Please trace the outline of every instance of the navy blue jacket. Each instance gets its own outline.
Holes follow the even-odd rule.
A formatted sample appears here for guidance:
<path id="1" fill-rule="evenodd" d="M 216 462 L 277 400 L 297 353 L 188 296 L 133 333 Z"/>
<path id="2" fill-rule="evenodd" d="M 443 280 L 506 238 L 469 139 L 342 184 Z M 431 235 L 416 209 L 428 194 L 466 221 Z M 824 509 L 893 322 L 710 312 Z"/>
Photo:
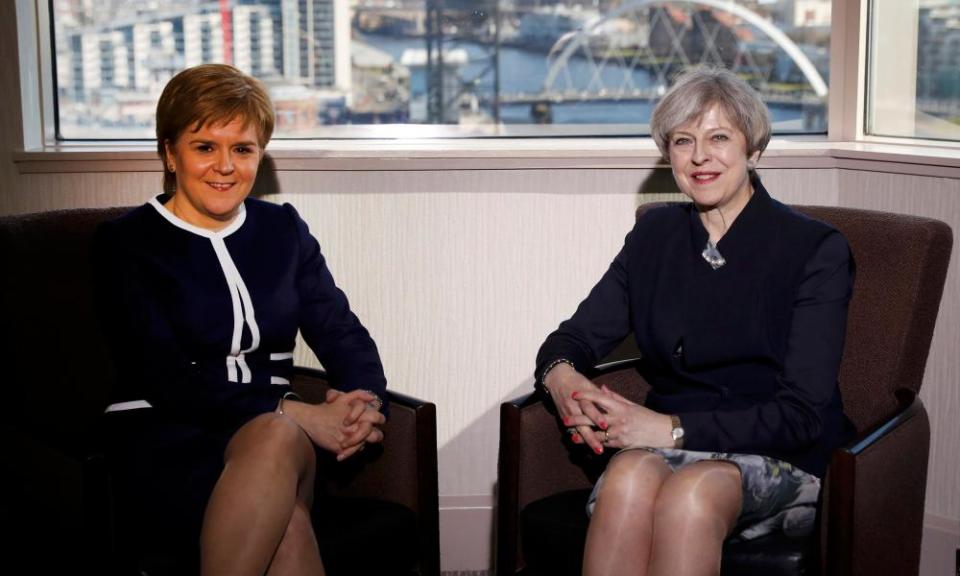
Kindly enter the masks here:
<path id="1" fill-rule="evenodd" d="M 95 242 L 101 303 L 118 370 L 118 384 L 112 395 L 113 409 L 150 407 L 169 418 L 203 428 L 234 430 L 252 417 L 275 409 L 281 396 L 290 389 L 295 341 L 298 329 L 326 370 L 333 384 L 342 390 L 368 389 L 384 398 L 386 383 L 376 344 L 350 309 L 346 296 L 336 286 L 317 243 L 294 208 L 247 198 L 237 218 L 224 230 L 213 232 L 195 227 L 173 216 L 161 205 L 167 198 L 162 196 L 118 219 L 100 226 Z"/>
<path id="2" fill-rule="evenodd" d="M 806 217 L 770 197 L 758 179 L 754 179 L 754 195 L 717 245 L 727 264 L 716 271 L 701 257 L 708 235 L 693 204 L 676 204 L 647 211 L 638 220 L 609 269 L 572 316 L 547 338 L 537 355 L 537 382 L 548 363 L 564 357 L 586 374 L 632 331 L 643 356 L 640 370 L 651 386 L 645 405 L 658 412 L 678 415 L 685 430 L 684 449 L 759 454 L 790 462 L 816 476 L 823 476 L 832 451 L 851 437 L 854 430 L 844 414 L 837 382 L 855 266 L 844 236 L 826 224 Z"/>

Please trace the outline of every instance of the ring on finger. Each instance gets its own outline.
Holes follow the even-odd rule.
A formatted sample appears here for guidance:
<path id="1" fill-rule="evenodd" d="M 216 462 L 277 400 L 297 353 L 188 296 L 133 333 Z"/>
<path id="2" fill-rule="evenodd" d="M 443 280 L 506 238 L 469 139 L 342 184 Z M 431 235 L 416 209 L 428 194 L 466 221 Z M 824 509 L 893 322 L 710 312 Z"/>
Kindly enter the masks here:
<path id="1" fill-rule="evenodd" d="M 603 444 L 607 444 L 610 440 L 609 432 L 607 430 L 603 430 L 603 434 L 602 441 Z"/>
<path id="2" fill-rule="evenodd" d="M 572 436 L 579 433 L 576 427 L 568 427 L 566 430 L 567 433 Z"/>

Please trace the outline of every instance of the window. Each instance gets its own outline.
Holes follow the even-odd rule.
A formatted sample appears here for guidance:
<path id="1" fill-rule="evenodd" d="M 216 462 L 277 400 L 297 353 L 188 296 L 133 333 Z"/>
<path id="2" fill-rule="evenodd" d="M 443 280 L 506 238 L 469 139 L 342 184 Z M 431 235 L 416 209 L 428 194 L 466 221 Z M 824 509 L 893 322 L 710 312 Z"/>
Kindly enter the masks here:
<path id="1" fill-rule="evenodd" d="M 909 2 L 898 0 L 874 0 L 870 3 L 869 26 L 867 134 L 878 136 L 904 137 L 947 140 L 960 140 L 960 3 L 956 0 L 920 0 Z"/>
<path id="2" fill-rule="evenodd" d="M 112 0 L 108 1 L 50 0 L 54 29 L 58 139 L 152 138 L 154 103 L 167 80 L 180 69 L 205 62 L 229 62 L 267 83 L 278 112 L 277 138 L 356 137 L 355 125 L 440 124 L 450 136 L 645 135 L 651 109 L 681 67 L 701 63 L 727 65 L 758 88 L 770 107 L 777 133 L 826 133 L 831 1 L 827 0 L 327 0 Z"/>

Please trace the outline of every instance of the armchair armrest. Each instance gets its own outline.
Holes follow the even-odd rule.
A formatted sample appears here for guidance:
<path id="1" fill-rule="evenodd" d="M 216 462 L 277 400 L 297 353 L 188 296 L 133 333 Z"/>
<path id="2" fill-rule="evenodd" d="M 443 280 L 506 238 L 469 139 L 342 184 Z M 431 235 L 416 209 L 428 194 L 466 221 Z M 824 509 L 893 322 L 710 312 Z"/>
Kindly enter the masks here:
<path id="1" fill-rule="evenodd" d="M 375 498 L 399 503 L 416 512 L 420 539 L 422 565 L 421 570 L 424 575 L 439 575 L 439 520 L 436 409 L 434 404 L 388 390 L 386 395 L 390 405 L 390 414 L 383 428 L 384 438 L 382 446 L 372 446 L 352 458 L 329 469 L 325 492 L 332 495 Z M 294 390 L 306 401 L 314 403 L 323 402 L 329 385 L 324 371 L 297 366 L 293 383 Z"/>
<path id="2" fill-rule="evenodd" d="M 496 574 L 512 575 L 521 564 L 517 557 L 520 551 L 519 532 L 519 513 L 530 502 L 557 492 L 590 486 L 590 478 L 572 459 L 573 453 L 565 444 L 567 440 L 551 407 L 547 408 L 539 393 L 534 392 L 501 404 L 500 417 L 500 440 L 498 464 Z"/>
<path id="3" fill-rule="evenodd" d="M 529 503 L 558 492 L 591 487 L 605 465 L 605 458 L 597 457 L 585 450 L 570 450 L 569 440 L 558 422 L 554 408 L 537 391 L 502 403 L 500 413 L 500 440 L 498 466 L 497 523 L 497 574 L 512 575 L 520 564 L 517 557 L 519 549 L 519 513 Z M 630 359 L 599 365 L 589 376 L 598 385 L 605 384 L 628 397 L 642 401 L 647 386 L 636 370 L 638 359 Z"/>
<path id="4" fill-rule="evenodd" d="M 919 564 L 930 435 L 928 416 L 922 402 L 914 391 L 904 390 L 898 394 L 900 408 L 891 418 L 863 434 L 833 454 L 823 494 L 823 506 L 830 521 L 821 527 L 821 545 L 825 547 L 823 573 L 845 576 L 885 573 L 896 574 L 917 574 Z"/>

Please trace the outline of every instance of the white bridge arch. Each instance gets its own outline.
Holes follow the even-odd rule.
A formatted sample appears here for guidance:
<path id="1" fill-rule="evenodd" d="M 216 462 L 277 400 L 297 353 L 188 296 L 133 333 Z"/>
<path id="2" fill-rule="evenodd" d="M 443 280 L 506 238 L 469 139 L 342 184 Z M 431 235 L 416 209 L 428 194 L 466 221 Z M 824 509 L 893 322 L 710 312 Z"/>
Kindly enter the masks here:
<path id="1" fill-rule="evenodd" d="M 670 0 L 674 4 L 684 4 L 716 9 L 728 13 L 745 21 L 762 32 L 786 53 L 797 66 L 818 98 L 825 98 L 828 92 L 827 85 L 811 61 L 796 44 L 779 29 L 761 16 L 752 11 L 729 0 Z M 589 23 L 582 29 L 567 34 L 556 43 L 550 57 L 552 61 L 543 85 L 543 94 L 563 92 L 555 86 L 559 77 L 567 71 L 567 65 L 571 57 L 581 50 L 589 53 L 591 37 L 605 25 L 619 19 L 625 15 L 638 12 L 640 9 L 659 4 L 666 4 L 665 0 L 632 0 L 601 17 Z M 605 63 L 596 64 L 595 80 Z"/>

